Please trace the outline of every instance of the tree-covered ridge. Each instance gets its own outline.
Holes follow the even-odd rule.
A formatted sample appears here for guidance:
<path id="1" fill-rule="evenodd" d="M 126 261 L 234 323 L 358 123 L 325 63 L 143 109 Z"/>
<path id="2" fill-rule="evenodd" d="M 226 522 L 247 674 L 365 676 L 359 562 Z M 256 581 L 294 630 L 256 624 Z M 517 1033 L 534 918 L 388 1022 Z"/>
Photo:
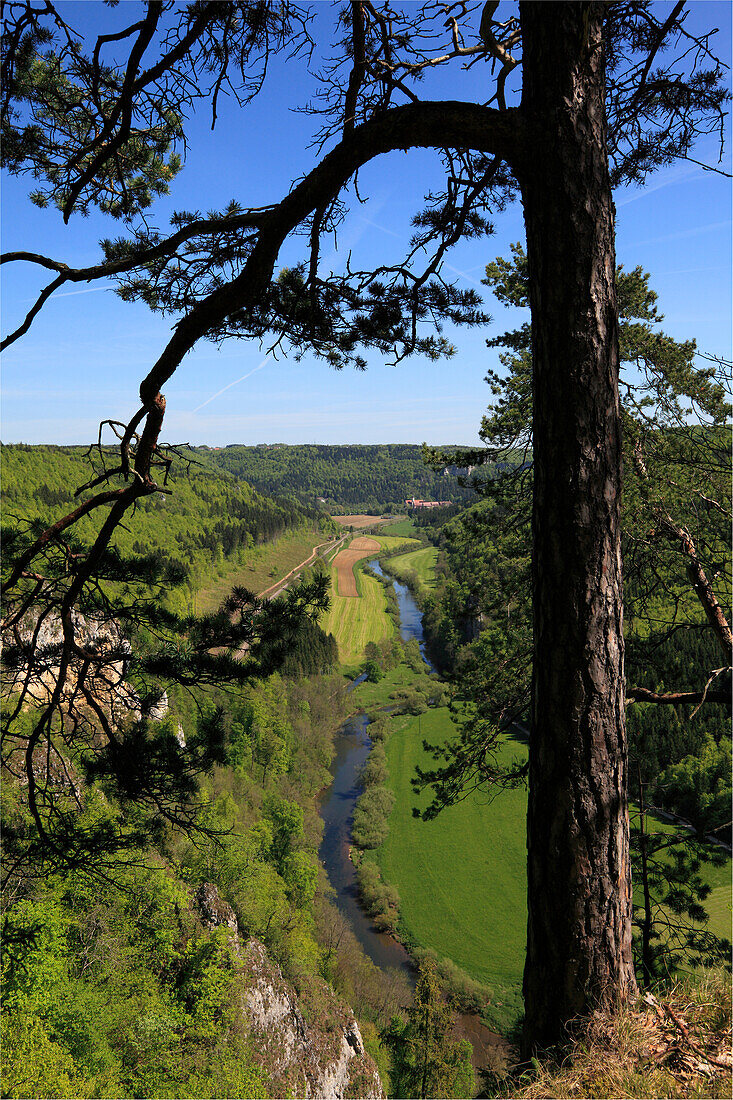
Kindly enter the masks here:
<path id="1" fill-rule="evenodd" d="M 343 680 L 335 675 L 297 683 L 274 676 L 233 696 L 216 691 L 174 695 L 172 715 L 159 724 L 161 739 L 179 722 L 189 735 L 200 709 L 208 715 L 224 703 L 221 765 L 204 780 L 196 800 L 208 832 L 192 837 L 185 829 L 161 823 L 109 871 L 90 864 L 45 876 L 18 874 L 6 886 L 4 925 L 4 1092 L 11 1096 L 101 1097 L 247 1097 L 281 1095 L 269 1076 L 278 1066 L 255 1046 L 246 999 L 247 979 L 243 947 L 231 930 L 234 917 L 240 938 L 256 937 L 296 988 L 311 1022 L 324 1010 L 320 979 L 332 979 L 329 956 L 321 950 L 315 900 L 319 878 L 317 852 L 321 831 L 315 796 L 328 780 L 332 727 L 347 713 Z M 102 781 L 86 783 L 77 775 L 77 811 L 81 821 L 131 833 L 139 814 Z M 29 827 L 21 789 L 7 779 L 2 787 L 5 832 Z M 226 919 L 212 930 L 209 906 L 201 901 L 215 886 Z M 376 981 L 370 964 L 366 981 Z"/>
<path id="2" fill-rule="evenodd" d="M 304 504 L 315 506 L 321 501 L 334 512 L 343 507 L 350 511 L 402 510 L 407 498 L 469 502 L 475 500 L 475 492 L 458 484 L 455 478 L 425 467 L 420 446 L 408 444 L 380 445 L 298 445 L 250 446 L 236 445 L 205 453 L 217 466 L 246 480 L 263 493 L 282 492 Z"/>
<path id="3" fill-rule="evenodd" d="M 253 547 L 272 540 L 285 532 L 305 524 L 322 524 L 325 531 L 330 523 L 323 515 L 285 498 L 271 499 L 239 478 L 215 468 L 201 455 L 188 465 L 176 462 L 171 468 L 167 486 L 171 493 L 158 493 L 140 501 L 132 522 L 117 527 L 113 543 L 122 554 L 153 554 L 168 563 L 181 566 L 186 573 L 189 588 L 194 591 L 198 582 L 209 577 L 224 560 L 239 560 Z M 75 497 L 76 490 L 88 482 L 91 476 L 84 447 L 35 446 L 2 444 L 3 508 L 5 526 L 12 526 L 20 522 L 46 519 L 50 511 L 61 514 L 85 499 L 85 493 Z M 98 531 L 99 521 L 93 514 L 81 518 L 76 526 L 76 538 L 88 544 Z"/>

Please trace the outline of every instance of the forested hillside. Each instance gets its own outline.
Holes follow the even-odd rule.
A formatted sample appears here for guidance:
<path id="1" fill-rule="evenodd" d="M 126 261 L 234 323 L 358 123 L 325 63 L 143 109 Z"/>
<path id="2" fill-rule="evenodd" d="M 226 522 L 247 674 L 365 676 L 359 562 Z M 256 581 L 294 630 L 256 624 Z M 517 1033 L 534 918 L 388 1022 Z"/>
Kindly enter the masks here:
<path id="1" fill-rule="evenodd" d="M 397 444 L 367 446 L 284 445 L 254 446 L 235 445 L 205 452 L 214 464 L 246 480 L 261 492 L 284 493 L 306 505 L 314 506 L 322 501 L 332 512 L 342 508 L 350 512 L 380 512 L 388 510 L 401 511 L 407 498 L 468 502 L 477 499 L 472 490 L 459 485 L 455 477 L 432 471 L 423 461 L 421 448 L 417 445 Z"/>
<path id="2" fill-rule="evenodd" d="M 730 1082 L 729 916 L 731 613 L 731 368 L 720 271 L 731 267 L 720 226 L 730 94 L 728 41 L 717 48 L 708 4 L 678 3 L 254 3 L 250 0 L 134 0 L 89 4 L 12 0 L 2 6 L 2 170 L 18 178 L 5 188 L 9 306 L 2 346 L 11 375 L 9 439 L 99 440 L 92 448 L 5 448 L 2 584 L 3 1096 L 87 1098 L 321 1097 L 326 1100 L 484 1096 L 725 1096 Z M 416 445 L 201 447 L 167 442 L 190 429 L 205 443 L 325 437 L 384 439 L 391 423 L 415 438 L 472 438 L 477 371 L 493 392 L 478 434 L 484 449 L 433 450 L 428 470 Z M 620 251 L 670 278 L 673 334 L 692 316 L 704 351 L 665 332 L 644 267 L 623 270 Z M 526 242 L 486 267 L 488 238 L 515 225 Z M 582 1078 L 545 1087 L 542 1062 L 577 1058 Z M 414 496 L 440 502 L 435 515 L 399 518 L 400 534 L 380 531 Z M 352 384 L 331 399 L 330 371 L 367 370 L 379 393 Z M 395 536 L 417 539 L 397 569 L 419 602 L 388 576 Z M 677 974 L 716 972 L 692 993 L 669 998 Z M 496 301 L 511 307 L 510 332 L 489 328 Z M 582 1067 L 591 1049 L 604 1071 L 621 1061 L 615 1080 Z M 441 669 L 425 667 L 426 636 Z"/>
<path id="3" fill-rule="evenodd" d="M 255 490 L 239 476 L 222 471 L 201 456 L 190 456 L 192 460 L 181 459 L 173 463 L 166 487 L 171 493 L 158 493 L 139 502 L 133 523 L 116 528 L 114 543 L 122 554 L 154 555 L 167 564 L 180 565 L 187 575 L 186 587 L 190 596 L 204 580 L 209 580 L 225 562 L 244 561 L 249 550 L 300 527 L 309 526 L 327 533 L 334 529 L 327 516 L 284 497 L 273 498 Z M 84 500 L 86 494 L 74 495 L 93 476 L 83 447 L 33 446 L 2 444 L 3 523 L 10 528 L 19 521 L 39 521 L 70 510 Z M 82 517 L 77 525 L 77 538 L 88 542 L 99 527 L 93 517 Z"/>
<path id="4" fill-rule="evenodd" d="M 49 704 L 41 680 L 6 677 L 2 708 L 5 725 L 3 797 L 5 936 L 4 1090 L 11 1096 L 272 1096 L 312 1088 L 335 1071 L 340 1033 L 354 1026 L 333 988 L 353 997 L 352 982 L 358 982 L 358 1006 L 368 1048 L 383 1061 L 373 1023 L 385 1010 L 376 970 L 354 945 L 334 956 L 320 947 L 333 918 L 316 853 L 322 835 L 315 796 L 328 783 L 333 731 L 346 712 L 345 681 L 333 671 L 337 647 L 309 616 L 284 636 L 288 601 L 268 609 L 278 627 L 258 639 L 258 661 L 226 663 L 213 635 L 205 639 L 215 653 L 197 672 L 169 673 L 179 658 L 190 661 L 191 627 L 211 632 L 210 621 L 156 611 L 156 592 L 132 572 L 134 588 L 105 580 L 84 611 L 102 624 L 91 645 L 109 644 L 101 630 L 114 631 L 115 606 L 125 619 L 126 682 L 110 663 L 104 683 L 75 676 L 73 691 L 58 710 L 50 766 L 35 757 L 33 775 L 45 774 L 41 816 L 33 820 L 19 763 Z M 189 593 L 215 577 L 219 562 L 275 553 L 270 540 L 305 523 L 330 529 L 330 520 L 285 500 L 273 500 L 217 469 L 181 465 L 167 482 L 174 494 L 150 498 L 117 537 L 121 557 L 143 555 L 186 567 Z M 72 509 L 75 489 L 90 477 L 81 448 L 3 447 L 4 523 L 13 546 L 17 526 Z M 272 998 L 271 981 L 293 1001 L 293 1025 L 308 1035 L 309 1057 L 297 1042 L 290 1060 L 269 1050 L 290 1041 L 282 1028 L 254 1035 L 253 982 Z M 342 1077 L 375 1093 L 375 1065 L 356 1051 Z M 57 662 L 55 610 L 50 604 L 42 659 Z M 21 608 L 18 660 L 22 669 L 27 638 Z M 152 676 L 138 661 L 159 644 Z M 96 527 L 87 520 L 75 535 L 90 539 Z M 250 944 L 251 936 L 267 950 L 265 964 Z M 102 750 L 100 729 L 110 732 L 110 748 Z M 12 568 L 12 553 L 5 551 L 5 577 Z"/>

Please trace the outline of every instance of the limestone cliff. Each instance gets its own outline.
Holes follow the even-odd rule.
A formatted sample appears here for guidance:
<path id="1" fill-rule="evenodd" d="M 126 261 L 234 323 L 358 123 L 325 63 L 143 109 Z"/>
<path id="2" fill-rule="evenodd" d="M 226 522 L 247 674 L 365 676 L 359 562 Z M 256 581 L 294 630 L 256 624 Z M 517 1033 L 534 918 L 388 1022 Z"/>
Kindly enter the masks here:
<path id="1" fill-rule="evenodd" d="M 209 927 L 225 925 L 237 936 L 243 1008 L 250 1025 L 254 1056 L 266 1071 L 273 1085 L 273 1095 L 312 1098 L 316 1100 L 339 1100 L 350 1097 L 383 1100 L 385 1096 L 375 1064 L 365 1051 L 361 1033 L 352 1012 L 322 980 L 310 978 L 307 990 L 298 994 L 284 978 L 278 966 L 270 961 L 262 944 L 255 939 L 239 940 L 236 916 L 211 883 L 199 888 L 196 897 L 198 911 Z"/>

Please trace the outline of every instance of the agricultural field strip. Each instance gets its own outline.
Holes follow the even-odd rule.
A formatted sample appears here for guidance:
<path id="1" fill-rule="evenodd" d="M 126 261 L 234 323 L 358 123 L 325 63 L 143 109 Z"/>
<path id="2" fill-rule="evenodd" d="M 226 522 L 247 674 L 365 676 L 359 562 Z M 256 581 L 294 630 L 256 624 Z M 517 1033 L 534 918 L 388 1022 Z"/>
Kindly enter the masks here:
<path id="1" fill-rule="evenodd" d="M 377 536 L 383 550 L 390 555 L 414 550 L 420 546 L 420 540 L 411 537 L 396 535 L 385 535 L 381 533 Z"/>
<path id="2" fill-rule="evenodd" d="M 362 514 L 339 516 L 333 514 L 332 519 L 343 526 L 348 526 L 356 528 L 360 528 L 393 522 L 395 517 L 384 518 L 377 516 L 373 516 Z"/>
<path id="3" fill-rule="evenodd" d="M 320 621 L 321 628 L 327 633 L 332 633 L 336 639 L 339 651 L 339 661 L 342 667 L 354 672 L 360 669 L 367 643 L 372 641 L 377 643 L 394 633 L 394 626 L 386 611 L 386 601 L 382 584 L 375 578 L 365 575 L 361 576 L 362 597 L 357 599 L 340 596 L 335 593 L 335 570 L 332 569 L 332 589 L 331 606 Z"/>
<path id="4" fill-rule="evenodd" d="M 276 595 L 280 592 L 273 593 L 273 589 L 281 589 L 286 581 L 303 568 L 312 563 L 315 559 L 319 550 L 324 546 L 330 545 L 330 549 L 333 549 L 346 539 L 345 535 L 339 539 L 338 543 L 334 543 L 330 544 L 328 541 L 321 543 L 314 547 L 310 556 L 302 562 L 297 565 L 272 585 L 261 592 L 257 594 L 259 599 L 267 597 L 269 593 Z"/>
<path id="5" fill-rule="evenodd" d="M 333 564 L 337 580 L 336 591 L 339 596 L 350 598 L 358 598 L 359 594 L 353 566 L 358 562 L 380 550 L 380 543 L 375 539 L 360 537 L 352 541 L 349 548 L 341 551 L 334 560 Z"/>

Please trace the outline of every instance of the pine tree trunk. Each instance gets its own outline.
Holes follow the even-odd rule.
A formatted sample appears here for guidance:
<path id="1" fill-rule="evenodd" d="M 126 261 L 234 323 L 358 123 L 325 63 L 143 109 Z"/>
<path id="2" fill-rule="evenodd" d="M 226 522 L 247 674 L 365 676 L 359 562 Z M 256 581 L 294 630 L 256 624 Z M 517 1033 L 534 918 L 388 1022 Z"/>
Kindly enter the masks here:
<path id="1" fill-rule="evenodd" d="M 525 973 L 525 1052 L 563 1040 L 568 1022 L 599 1007 L 609 1007 L 635 987 L 631 945 L 631 893 L 624 700 L 620 518 L 621 443 L 618 386 L 618 338 L 615 290 L 614 216 L 605 145 L 602 4 L 522 3 L 524 82 L 522 109 L 531 135 L 529 156 L 519 174 L 524 206 L 531 294 L 534 374 L 534 470 L 533 547 L 534 667 L 528 827 L 528 949 Z"/>

